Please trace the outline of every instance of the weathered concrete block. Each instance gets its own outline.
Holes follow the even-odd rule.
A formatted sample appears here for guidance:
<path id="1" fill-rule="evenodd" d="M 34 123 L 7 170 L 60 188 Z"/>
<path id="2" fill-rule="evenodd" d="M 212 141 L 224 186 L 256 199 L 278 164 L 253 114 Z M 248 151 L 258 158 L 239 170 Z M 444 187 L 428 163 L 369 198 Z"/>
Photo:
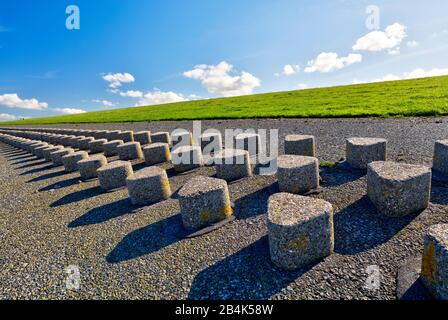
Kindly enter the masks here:
<path id="1" fill-rule="evenodd" d="M 169 144 L 165 143 L 153 143 L 149 145 L 144 147 L 143 148 L 143 152 L 146 164 L 151 166 L 152 165 L 161 163 L 166 162 L 171 160 L 171 154 L 169 146 Z"/>
<path id="2" fill-rule="evenodd" d="M 229 181 L 240 179 L 245 177 L 252 176 L 252 167 L 250 161 L 249 152 L 244 150 L 236 149 L 226 149 L 217 153 L 214 157 L 214 162 L 216 169 L 216 177 L 222 179 Z"/>
<path id="3" fill-rule="evenodd" d="M 78 142 L 78 148 L 81 150 L 89 150 L 89 143 L 95 140 L 93 137 L 85 137 L 87 138 L 79 139 Z"/>
<path id="4" fill-rule="evenodd" d="M 303 156 L 316 157 L 315 137 L 311 135 L 286 135 L 284 145 L 285 150 L 285 154 L 294 155 L 299 155 Z"/>
<path id="5" fill-rule="evenodd" d="M 48 143 L 42 143 L 39 145 L 34 147 L 32 151 L 32 155 L 33 154 L 38 158 L 43 158 L 42 151 L 44 149 L 48 147 L 49 146 Z"/>
<path id="6" fill-rule="evenodd" d="M 86 159 L 89 157 L 88 153 L 85 151 L 79 151 L 67 155 L 63 157 L 62 158 L 62 164 L 64 165 L 65 171 L 69 173 L 77 171 L 79 169 L 78 166 L 79 161 Z"/>
<path id="7" fill-rule="evenodd" d="M 431 181 L 431 171 L 429 167 L 392 162 L 373 162 L 368 165 L 367 176 L 367 192 L 368 196 L 380 213 L 389 216 L 395 216 L 399 217 L 414 213 L 424 209 L 428 206 L 430 197 Z"/>
<path id="8" fill-rule="evenodd" d="M 184 227 L 188 229 L 196 229 L 227 218 L 233 214 L 227 184 L 225 180 L 201 176 L 198 176 L 188 181 L 179 191 L 179 200 L 181 208 L 181 213 Z"/>
<path id="9" fill-rule="evenodd" d="M 106 134 L 106 138 L 108 141 L 121 140 L 117 138 L 120 136 L 119 135 L 121 132 L 121 130 L 111 130 L 113 131 L 108 131 Z"/>
<path id="10" fill-rule="evenodd" d="M 183 172 L 191 170 L 203 166 L 204 163 L 200 146 L 181 146 L 172 151 L 172 161 L 174 168 L 175 172 Z"/>
<path id="11" fill-rule="evenodd" d="M 143 158 L 143 155 L 140 143 L 138 142 L 128 142 L 121 145 L 117 146 L 117 150 L 120 160 L 130 160 L 139 159 Z"/>
<path id="12" fill-rule="evenodd" d="M 293 270 L 304 267 L 317 262 L 333 253 L 334 247 L 333 208 L 331 204 L 323 200 L 286 193 L 277 193 L 270 197 L 268 203 L 268 234 L 271 259 L 274 264 L 282 269 Z"/>
<path id="13" fill-rule="evenodd" d="M 171 141 L 173 146 L 173 149 L 184 146 L 192 146 L 193 144 L 193 140 L 192 135 L 189 131 L 183 130 L 176 130 L 172 133 L 171 137 Z"/>
<path id="14" fill-rule="evenodd" d="M 74 153 L 74 149 L 70 148 L 63 148 L 65 149 L 58 150 L 51 153 L 50 154 L 51 160 L 55 166 L 59 166 L 63 164 L 62 159 L 65 156 Z"/>
<path id="15" fill-rule="evenodd" d="M 51 156 L 49 155 L 53 152 L 64 149 L 64 147 L 62 146 L 56 146 L 52 145 L 48 147 L 43 149 L 42 152 L 43 157 L 48 161 L 51 161 Z"/>
<path id="16" fill-rule="evenodd" d="M 134 141 L 138 142 L 143 146 L 147 145 L 151 143 L 151 135 L 150 131 L 142 131 L 134 133 Z"/>
<path id="17" fill-rule="evenodd" d="M 116 140 L 121 140 L 125 143 L 129 142 L 133 142 L 134 140 L 134 135 L 133 131 L 123 131 L 119 133 L 118 134 Z"/>
<path id="18" fill-rule="evenodd" d="M 97 139 L 90 142 L 89 143 L 89 147 L 90 153 L 94 154 L 103 152 L 103 145 L 108 142 L 106 139 Z"/>
<path id="19" fill-rule="evenodd" d="M 283 155 L 278 157 L 277 163 L 278 167 L 277 173 L 280 192 L 285 192 L 297 194 L 306 192 L 319 187 L 319 162 L 317 158 L 304 156 L 292 155 Z"/>
<path id="20" fill-rule="evenodd" d="M 245 150 L 249 152 L 250 156 L 254 156 L 260 153 L 261 151 L 261 143 L 260 136 L 259 134 L 251 133 L 241 133 L 236 136 L 234 141 L 235 145 L 235 149 L 240 149 Z"/>
<path id="21" fill-rule="evenodd" d="M 213 132 L 209 133 L 205 133 L 200 136 L 201 148 L 203 154 L 208 155 L 214 154 L 219 152 L 222 151 L 223 147 L 222 141 L 222 137 L 221 133 L 217 132 Z"/>
<path id="22" fill-rule="evenodd" d="M 103 144 L 103 150 L 104 154 L 106 157 L 113 156 L 117 155 L 118 153 L 117 147 L 123 144 L 124 142 L 121 140 L 113 140 Z"/>
<path id="23" fill-rule="evenodd" d="M 346 140 L 346 155 L 347 163 L 354 168 L 359 169 L 366 169 L 368 164 L 375 161 L 386 161 L 386 150 L 387 140 L 383 139 L 375 138 L 350 138 Z"/>
<path id="24" fill-rule="evenodd" d="M 143 168 L 127 178 L 127 185 L 128 191 L 131 201 L 134 205 L 144 205 L 159 202 L 168 199 L 171 195 L 171 190 L 170 185 L 166 171 L 156 166 Z"/>
<path id="25" fill-rule="evenodd" d="M 98 173 L 97 170 L 102 167 L 108 164 L 107 158 L 104 155 L 100 154 L 95 154 L 83 160 L 80 160 L 77 164 L 80 174 L 80 176 L 82 180 L 86 180 L 93 179 L 98 177 Z"/>
<path id="26" fill-rule="evenodd" d="M 170 145 L 171 145 L 171 141 L 170 134 L 169 132 L 157 132 L 151 134 L 151 139 L 152 143 L 166 143 Z"/>
<path id="27" fill-rule="evenodd" d="M 421 278 L 424 284 L 435 298 L 442 300 L 448 300 L 448 224 L 438 224 L 430 227 L 424 237 L 424 250 L 422 259 Z"/>
<path id="28" fill-rule="evenodd" d="M 131 163 L 127 161 L 115 161 L 101 167 L 97 171 L 100 185 L 103 190 L 110 190 L 126 186 L 126 180 L 129 176 L 133 174 L 133 171 Z"/>
<path id="29" fill-rule="evenodd" d="M 448 140 L 440 140 L 435 142 L 433 161 L 433 168 L 434 170 L 439 172 L 444 175 L 448 175 Z"/>

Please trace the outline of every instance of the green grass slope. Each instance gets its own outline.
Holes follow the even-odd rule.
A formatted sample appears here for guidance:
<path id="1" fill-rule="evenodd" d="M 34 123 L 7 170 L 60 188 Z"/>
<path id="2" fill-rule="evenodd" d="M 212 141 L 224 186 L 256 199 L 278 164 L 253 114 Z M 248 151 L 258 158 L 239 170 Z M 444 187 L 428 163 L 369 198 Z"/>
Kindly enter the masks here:
<path id="1" fill-rule="evenodd" d="M 237 97 L 184 102 L 152 106 L 134 107 L 70 115 L 31 119 L 0 124 L 47 124 L 70 123 L 124 122 L 170 120 L 217 119 L 270 118 L 337 117 L 381 117 L 412 116 L 433 116 L 448 115 L 448 76 L 429 78 L 343 86 L 261 94 Z"/>

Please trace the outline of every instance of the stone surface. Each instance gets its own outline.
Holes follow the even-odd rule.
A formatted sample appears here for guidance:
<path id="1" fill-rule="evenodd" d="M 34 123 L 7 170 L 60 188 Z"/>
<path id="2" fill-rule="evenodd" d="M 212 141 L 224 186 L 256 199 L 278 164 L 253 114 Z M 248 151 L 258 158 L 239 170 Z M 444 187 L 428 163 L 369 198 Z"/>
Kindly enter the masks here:
<path id="1" fill-rule="evenodd" d="M 286 193 L 280 193 L 270 196 L 268 203 L 268 232 L 270 253 L 272 262 L 277 266 L 283 269 L 289 270 L 293 270 L 311 265 L 332 254 L 334 249 L 333 208 L 331 204 L 323 200 Z"/>
<path id="2" fill-rule="evenodd" d="M 43 149 L 44 150 L 50 147 L 48 144 L 40 147 L 38 147 L 34 149 L 34 153 L 37 158 L 42 158 L 44 157 L 43 153 Z"/>
<path id="3" fill-rule="evenodd" d="M 145 162 L 149 166 L 169 161 L 171 160 L 171 154 L 169 146 L 169 144 L 165 143 L 153 143 L 149 145 L 144 147 L 143 146 L 143 151 Z"/>
<path id="4" fill-rule="evenodd" d="M 51 161 L 51 153 L 56 151 L 64 149 L 64 147 L 62 146 L 57 146 L 51 145 L 53 146 L 49 146 L 49 147 L 42 150 L 43 157 L 48 161 Z"/>
<path id="5" fill-rule="evenodd" d="M 294 155 L 299 155 L 304 156 L 315 157 L 316 155 L 315 141 L 315 137 L 310 135 L 286 135 L 284 145 L 285 150 L 285 154 Z"/>
<path id="6" fill-rule="evenodd" d="M 236 149 L 226 149 L 217 153 L 214 158 L 214 164 L 216 168 L 216 177 L 227 181 L 231 181 L 239 179 L 250 176 L 252 176 L 252 169 L 250 161 L 249 152 L 244 150 Z"/>
<path id="7" fill-rule="evenodd" d="M 200 146 L 181 146 L 172 151 L 172 161 L 174 168 L 176 172 L 183 172 L 195 169 L 201 167 L 204 163 Z"/>
<path id="8" fill-rule="evenodd" d="M 97 170 L 100 185 L 103 190 L 110 190 L 115 189 L 126 186 L 126 180 L 129 176 L 133 174 L 133 171 L 131 163 L 127 161 L 115 161 L 103 166 Z"/>
<path id="9" fill-rule="evenodd" d="M 254 156 L 258 154 L 261 150 L 261 143 L 260 136 L 259 134 L 251 133 L 240 133 L 242 134 L 238 134 L 235 138 L 235 149 L 240 149 L 245 150 L 249 152 L 250 156 Z"/>
<path id="10" fill-rule="evenodd" d="M 135 133 L 134 134 L 134 141 L 138 142 L 143 146 L 147 145 L 151 143 L 151 135 L 150 131 L 140 131 Z"/>
<path id="11" fill-rule="evenodd" d="M 319 162 L 317 158 L 304 156 L 292 155 L 283 155 L 278 157 L 277 164 L 278 166 L 277 173 L 279 189 L 282 192 L 287 192 L 296 194 L 308 192 L 308 191 L 319 188 Z"/>
<path id="12" fill-rule="evenodd" d="M 75 151 L 71 148 L 66 148 L 53 152 L 50 154 L 51 160 L 55 166 L 59 166 L 63 164 L 62 159 L 65 156 L 73 153 Z"/>
<path id="13" fill-rule="evenodd" d="M 134 136 L 133 131 L 122 131 L 116 135 L 116 140 L 121 140 L 125 143 L 129 142 L 133 142 L 134 140 Z"/>
<path id="14" fill-rule="evenodd" d="M 105 156 L 107 157 L 114 156 L 118 154 L 117 147 L 123 144 L 124 142 L 121 140 L 113 140 L 103 144 L 103 151 Z"/>
<path id="15" fill-rule="evenodd" d="M 212 132 L 210 133 L 205 133 L 200 136 L 201 149 L 204 155 L 212 155 L 222 151 L 223 147 L 222 140 L 222 136 L 220 132 Z"/>
<path id="16" fill-rule="evenodd" d="M 435 142 L 433 160 L 433 169 L 444 175 L 448 176 L 448 140 L 439 140 Z"/>
<path id="17" fill-rule="evenodd" d="M 103 145 L 108 142 L 106 139 L 96 139 L 98 140 L 94 140 L 89 143 L 89 149 L 92 154 L 99 153 L 103 152 Z"/>
<path id="18" fill-rule="evenodd" d="M 88 158 L 88 153 L 85 151 L 79 151 L 67 155 L 62 158 L 62 163 L 64 166 L 66 172 L 71 173 L 69 172 L 74 172 L 78 170 L 78 162 L 80 161 Z"/>
<path id="19" fill-rule="evenodd" d="M 419 256 L 415 256 L 408 258 L 402 262 L 398 269 L 397 274 L 397 281 L 396 298 L 399 300 L 410 300 L 415 301 L 428 300 L 432 300 L 433 298 L 426 288 L 420 276 L 421 272 L 422 259 L 421 255 Z M 380 286 L 381 284 L 381 278 L 380 280 Z"/>
<path id="20" fill-rule="evenodd" d="M 188 181 L 179 191 L 179 199 L 183 224 L 186 229 L 196 229 L 227 218 L 233 214 L 227 184 L 225 180 L 202 176 L 198 176 Z"/>
<path id="21" fill-rule="evenodd" d="M 151 134 L 151 139 L 152 143 L 168 143 L 170 146 L 171 144 L 170 132 L 157 132 Z"/>
<path id="22" fill-rule="evenodd" d="M 130 199 L 134 205 L 146 205 L 162 201 L 168 199 L 171 195 L 171 190 L 169 181 L 165 170 L 155 166 L 142 169 L 129 176 L 127 179 L 127 186 Z"/>
<path id="23" fill-rule="evenodd" d="M 92 155 L 86 159 L 78 161 L 78 167 L 80 174 L 80 176 L 82 180 L 86 180 L 93 179 L 98 177 L 98 173 L 97 170 L 101 167 L 107 165 L 108 162 L 106 157 L 104 155 L 100 154 L 94 154 L 96 155 Z"/>
<path id="24" fill-rule="evenodd" d="M 173 149 L 183 146 L 192 146 L 193 144 L 193 140 L 191 132 L 183 130 L 176 130 L 172 133 L 171 137 L 171 141 L 173 146 Z"/>
<path id="25" fill-rule="evenodd" d="M 81 150 L 89 150 L 89 143 L 95 140 L 95 138 L 91 137 L 88 137 L 78 140 L 78 148 Z"/>
<path id="26" fill-rule="evenodd" d="M 426 208 L 429 204 L 431 184 L 431 171 L 429 167 L 392 162 L 387 162 L 380 161 L 368 164 L 367 177 L 367 195 L 379 212 L 385 215 L 399 217 L 418 212 Z"/>
<path id="27" fill-rule="evenodd" d="M 346 155 L 347 163 L 354 168 L 359 169 L 366 169 L 368 164 L 375 161 L 386 161 L 386 152 L 387 140 L 378 138 L 350 138 L 346 140 Z"/>
<path id="28" fill-rule="evenodd" d="M 435 298 L 443 300 L 448 300 L 448 224 L 438 224 L 430 227 L 424 238 L 424 250 L 423 252 L 421 273 L 422 281 Z"/>
<path id="29" fill-rule="evenodd" d="M 139 159 L 143 158 L 143 155 L 140 143 L 138 142 L 128 142 L 117 146 L 117 152 L 120 159 L 121 160 L 132 160 Z"/>

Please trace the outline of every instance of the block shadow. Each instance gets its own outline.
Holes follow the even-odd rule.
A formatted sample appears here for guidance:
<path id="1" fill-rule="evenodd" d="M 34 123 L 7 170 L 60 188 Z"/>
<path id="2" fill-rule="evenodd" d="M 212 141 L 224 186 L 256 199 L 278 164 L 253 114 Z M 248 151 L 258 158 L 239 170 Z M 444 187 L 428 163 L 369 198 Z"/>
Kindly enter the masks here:
<path id="1" fill-rule="evenodd" d="M 19 174 L 20 176 L 33 174 L 35 173 L 39 173 L 44 171 L 53 169 L 55 168 L 51 162 L 45 160 L 41 162 L 40 165 L 47 163 L 49 165 L 46 165 L 46 166 L 33 169 L 23 172 Z"/>
<path id="2" fill-rule="evenodd" d="M 104 193 L 102 189 L 98 186 L 96 186 L 89 188 L 74 192 L 64 196 L 58 200 L 49 205 L 51 206 L 49 207 L 57 207 L 68 204 L 77 202 L 91 198 L 92 198 L 99 195 Z"/>
<path id="3" fill-rule="evenodd" d="M 51 184 L 45 187 L 39 189 L 40 192 L 47 191 L 55 189 L 59 189 L 67 187 L 80 183 L 80 178 L 78 177 L 74 177 L 76 178 L 72 178 L 57 182 Z"/>
<path id="4" fill-rule="evenodd" d="M 16 168 L 17 169 L 25 169 L 41 165 L 47 163 L 47 161 L 45 160 L 40 159 L 36 159 L 32 161 L 37 161 L 38 162 L 35 162 L 23 165 Z M 39 161 L 36 160 L 41 160 Z"/>
<path id="5" fill-rule="evenodd" d="M 271 194 L 275 193 L 278 187 L 276 183 L 274 183 L 257 191 L 249 194 L 234 201 L 235 206 L 234 209 L 234 216 L 238 219 L 246 219 L 266 213 L 268 208 L 268 200 Z"/>
<path id="6" fill-rule="evenodd" d="M 67 174 L 64 169 L 59 171 L 53 172 L 36 177 L 26 182 L 28 183 L 32 182 L 36 182 L 45 180 L 62 176 L 66 174 Z M 51 164 L 51 168 L 57 168 L 52 165 Z"/>
<path id="7" fill-rule="evenodd" d="M 422 212 L 418 212 L 401 218 L 395 217 L 387 217 L 378 212 L 366 195 L 364 197 L 338 212 L 334 216 L 335 252 L 345 255 L 351 255 L 363 252 L 376 247 L 388 241 L 395 236 L 398 232 L 404 228 L 415 218 Z"/>
<path id="8" fill-rule="evenodd" d="M 268 243 L 268 237 L 265 236 L 255 242 L 232 255 L 220 261 L 197 274 L 193 281 L 192 286 L 188 295 L 188 299 L 197 300 L 265 300 L 277 293 L 311 269 L 314 265 L 309 266 L 295 271 L 285 271 L 278 268 L 271 262 Z"/>

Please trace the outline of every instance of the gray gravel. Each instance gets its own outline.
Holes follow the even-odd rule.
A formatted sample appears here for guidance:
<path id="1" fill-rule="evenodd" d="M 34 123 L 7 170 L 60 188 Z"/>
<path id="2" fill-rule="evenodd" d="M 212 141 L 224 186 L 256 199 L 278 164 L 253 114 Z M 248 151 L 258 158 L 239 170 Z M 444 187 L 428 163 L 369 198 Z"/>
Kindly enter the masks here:
<path id="1" fill-rule="evenodd" d="M 312 196 L 328 201 L 334 206 L 335 253 L 320 263 L 298 271 L 288 272 L 278 269 L 270 262 L 266 226 L 267 198 L 277 190 L 275 176 L 252 176 L 229 184 L 230 196 L 235 205 L 235 220 L 212 232 L 197 238 L 184 238 L 187 234 L 182 227 L 177 192 L 191 177 L 199 175 L 213 176 L 215 168 L 204 167 L 182 174 L 174 174 L 170 164 L 159 165 L 167 170 L 174 195 L 171 199 L 142 209 L 131 205 L 126 190 L 102 193 L 96 180 L 80 183 L 79 173 L 66 174 L 62 169 L 0 143 L 0 294 L 0 298 L 61 299 L 212 299 L 396 299 L 396 272 L 404 259 L 421 254 L 424 232 L 430 224 L 447 223 L 448 188 L 440 183 L 433 183 L 430 207 L 421 213 L 401 218 L 388 218 L 377 214 L 366 196 L 366 181 L 364 173 L 338 167 L 321 171 L 321 192 Z M 226 121 L 202 121 L 203 128 L 280 128 L 280 142 L 286 134 L 308 134 L 316 136 L 317 154 L 320 160 L 338 161 L 345 156 L 345 139 L 354 136 L 380 137 L 388 139 L 388 159 L 395 161 L 430 165 L 434 141 L 448 138 L 448 118 L 419 118 L 413 119 L 260 120 Z M 177 128 L 191 129 L 191 121 L 174 122 L 79 125 L 61 125 L 57 127 L 167 131 Z M 77 265 L 80 271 L 80 289 L 67 291 L 65 267 Z M 377 265 L 381 271 L 381 284 L 378 290 L 366 289 L 367 267 Z M 140 160 L 134 162 L 134 170 L 143 167 Z"/>

